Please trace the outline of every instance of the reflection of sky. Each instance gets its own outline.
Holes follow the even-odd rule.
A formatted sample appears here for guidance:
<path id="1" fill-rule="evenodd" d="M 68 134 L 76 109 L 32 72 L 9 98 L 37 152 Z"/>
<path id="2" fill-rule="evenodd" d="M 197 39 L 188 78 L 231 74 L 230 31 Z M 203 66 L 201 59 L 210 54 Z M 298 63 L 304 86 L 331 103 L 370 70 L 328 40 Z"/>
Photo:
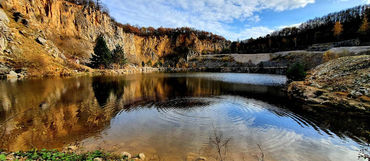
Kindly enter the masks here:
<path id="1" fill-rule="evenodd" d="M 289 117 L 278 116 L 264 108 L 273 108 L 271 105 L 255 100 L 229 96 L 211 98 L 193 98 L 195 99 L 211 101 L 211 104 L 206 107 L 193 108 L 189 109 L 157 109 L 155 105 L 147 108 L 142 108 L 129 112 L 123 112 L 117 115 L 111 122 L 111 126 L 102 132 L 101 138 L 93 140 L 88 139 L 84 142 L 88 145 L 89 141 L 96 145 L 100 142 L 105 143 L 108 149 L 110 146 L 121 147 L 125 150 L 133 150 L 138 148 L 144 152 L 154 152 L 166 155 L 176 154 L 177 156 L 185 155 L 189 152 L 199 152 L 201 148 L 208 144 L 209 138 L 215 129 L 223 133 L 225 137 L 231 137 L 233 152 L 240 152 L 247 153 L 256 150 L 256 145 L 260 144 L 264 150 L 267 156 L 276 160 L 298 160 L 302 161 L 307 160 L 357 160 L 358 149 L 358 145 L 352 141 L 344 141 L 336 137 L 330 137 L 324 133 L 320 134 L 311 127 L 306 127 L 302 128 L 299 124 Z"/>
<path id="2" fill-rule="evenodd" d="M 181 74 L 172 74 L 169 76 L 174 77 L 192 77 L 207 78 L 209 79 L 222 81 L 232 83 L 250 84 L 257 85 L 268 85 L 266 86 L 275 85 L 281 85 L 286 84 L 287 80 L 286 76 L 281 75 L 265 74 L 260 74 L 240 73 L 191 73 L 183 74 L 179 73 Z"/>
<path id="3" fill-rule="evenodd" d="M 282 112 L 286 113 L 286 116 L 279 116 L 267 110 L 269 108 L 274 108 L 275 110 L 279 110 L 277 108 L 265 103 L 250 99 L 246 100 L 242 100 L 242 99 L 238 102 L 232 104 L 242 108 L 225 108 L 225 113 L 228 113 L 228 116 L 233 118 L 238 117 L 248 118 L 249 117 L 244 115 L 253 115 L 253 124 L 250 124 L 249 119 L 245 120 L 246 126 L 251 126 L 255 127 L 264 128 L 276 127 L 287 130 L 293 131 L 298 134 L 308 137 L 316 139 L 329 139 L 337 144 L 347 145 L 346 144 L 352 145 L 356 145 L 356 143 L 350 139 L 342 139 L 337 136 L 329 131 L 330 134 L 328 134 L 323 131 L 318 129 L 319 131 L 315 130 L 311 125 L 306 122 L 301 122 L 304 121 L 300 117 L 288 112 L 280 110 Z M 245 107 L 245 103 L 241 101 L 255 102 Z M 247 108 L 250 113 L 245 113 L 243 107 Z M 225 107 L 230 106 L 226 104 Z M 294 117 L 295 119 L 291 118 Z M 296 119 L 299 118 L 300 120 Z"/>

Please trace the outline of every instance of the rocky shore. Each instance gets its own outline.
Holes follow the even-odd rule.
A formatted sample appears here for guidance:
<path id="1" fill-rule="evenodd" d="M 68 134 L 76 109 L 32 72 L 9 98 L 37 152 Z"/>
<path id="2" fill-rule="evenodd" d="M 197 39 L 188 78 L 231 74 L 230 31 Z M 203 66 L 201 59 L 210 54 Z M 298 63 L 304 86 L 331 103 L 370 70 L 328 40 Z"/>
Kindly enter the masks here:
<path id="1" fill-rule="evenodd" d="M 368 113 L 370 112 L 370 55 L 363 55 L 361 56 L 352 56 L 335 59 L 321 65 L 309 71 L 308 75 L 304 81 L 290 83 L 288 87 L 288 92 L 290 96 L 309 103 L 319 105 L 328 105 L 333 107 L 337 107 L 341 109 L 354 110 L 359 110 Z"/>

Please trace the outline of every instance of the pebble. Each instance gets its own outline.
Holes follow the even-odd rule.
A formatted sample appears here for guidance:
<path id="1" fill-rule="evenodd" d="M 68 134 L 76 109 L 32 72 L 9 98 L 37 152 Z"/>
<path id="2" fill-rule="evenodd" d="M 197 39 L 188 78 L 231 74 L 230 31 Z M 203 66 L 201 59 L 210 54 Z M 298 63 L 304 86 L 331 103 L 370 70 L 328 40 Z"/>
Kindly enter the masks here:
<path id="1" fill-rule="evenodd" d="M 94 160 L 92 161 L 103 161 L 103 159 L 101 158 L 94 158 Z"/>
<path id="2" fill-rule="evenodd" d="M 205 161 L 208 160 L 204 157 L 199 157 L 194 161 Z"/>
<path id="3" fill-rule="evenodd" d="M 122 155 L 123 158 L 126 159 L 130 159 L 132 157 L 130 153 L 126 152 L 123 152 Z"/>
<path id="4" fill-rule="evenodd" d="M 145 160 L 145 157 L 144 153 L 140 153 L 138 156 L 139 156 L 139 159 L 144 160 Z"/>

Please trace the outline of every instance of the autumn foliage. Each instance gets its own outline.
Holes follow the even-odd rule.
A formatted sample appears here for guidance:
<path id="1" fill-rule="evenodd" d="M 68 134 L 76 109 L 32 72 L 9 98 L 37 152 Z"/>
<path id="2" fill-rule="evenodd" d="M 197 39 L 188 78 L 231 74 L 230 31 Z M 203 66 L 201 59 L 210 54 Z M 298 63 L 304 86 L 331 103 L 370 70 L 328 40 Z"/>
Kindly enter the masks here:
<path id="1" fill-rule="evenodd" d="M 228 52 L 237 53 L 258 53 L 275 52 L 285 50 L 296 50 L 305 49 L 314 44 L 328 43 L 342 41 L 346 40 L 357 39 L 364 43 L 370 42 L 369 22 L 370 10 L 370 4 L 359 6 L 338 12 L 329 14 L 326 16 L 313 19 L 294 27 L 288 27 L 274 32 L 264 37 L 260 37 L 256 39 L 251 38 L 240 42 L 238 41 L 232 43 Z"/>

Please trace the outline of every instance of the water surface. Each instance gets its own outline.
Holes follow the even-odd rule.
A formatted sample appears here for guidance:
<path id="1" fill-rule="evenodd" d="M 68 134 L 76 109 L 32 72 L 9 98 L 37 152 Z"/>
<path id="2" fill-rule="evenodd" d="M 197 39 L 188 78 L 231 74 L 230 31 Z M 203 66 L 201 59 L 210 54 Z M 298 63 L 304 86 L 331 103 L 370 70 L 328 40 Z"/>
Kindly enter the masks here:
<path id="1" fill-rule="evenodd" d="M 77 144 L 82 147 L 81 151 L 102 150 L 113 153 L 119 153 L 126 151 L 133 153 L 144 152 L 149 160 L 193 160 L 201 156 L 211 160 L 261 160 L 282 161 L 341 160 L 345 161 L 358 160 L 359 149 L 367 148 L 369 137 L 369 126 L 366 117 L 355 117 L 344 114 L 336 114 L 320 111 L 307 105 L 303 105 L 287 98 L 281 88 L 286 82 L 286 77 L 274 75 L 218 73 L 183 73 L 171 74 L 160 73 L 156 74 L 129 75 L 120 77 L 88 77 L 57 79 L 11 81 L 0 81 L 0 148 L 8 151 L 27 150 L 34 148 L 61 149 L 66 146 Z"/>

